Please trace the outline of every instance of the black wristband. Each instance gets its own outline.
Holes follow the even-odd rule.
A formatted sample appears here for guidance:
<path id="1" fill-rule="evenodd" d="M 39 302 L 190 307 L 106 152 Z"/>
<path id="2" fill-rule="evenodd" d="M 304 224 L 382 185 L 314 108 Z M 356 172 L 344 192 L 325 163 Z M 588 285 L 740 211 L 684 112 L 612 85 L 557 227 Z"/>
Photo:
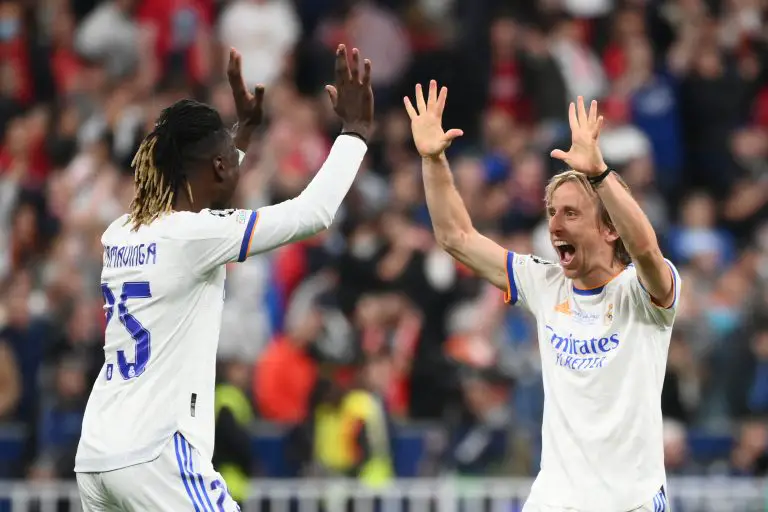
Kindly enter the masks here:
<path id="1" fill-rule="evenodd" d="M 614 171 L 610 167 L 604 171 L 604 172 L 597 176 L 588 176 L 587 178 L 589 182 L 593 188 L 597 188 L 604 179 Z"/>
<path id="2" fill-rule="evenodd" d="M 342 131 L 340 135 L 347 135 L 359 138 L 361 140 L 367 145 L 367 140 L 364 136 L 359 133 L 352 131 Z"/>

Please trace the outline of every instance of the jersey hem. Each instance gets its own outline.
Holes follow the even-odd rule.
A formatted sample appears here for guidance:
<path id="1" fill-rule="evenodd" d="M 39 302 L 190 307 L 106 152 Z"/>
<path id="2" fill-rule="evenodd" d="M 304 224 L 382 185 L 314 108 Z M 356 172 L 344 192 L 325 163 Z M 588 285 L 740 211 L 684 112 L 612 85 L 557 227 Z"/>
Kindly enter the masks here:
<path id="1" fill-rule="evenodd" d="M 146 449 L 139 450 L 122 454 L 76 459 L 74 470 L 77 473 L 95 473 L 112 471 L 153 461 L 159 457 L 169 442 L 174 438 L 171 434 L 158 448 L 157 446 L 150 450 Z"/>
<path id="2" fill-rule="evenodd" d="M 654 497 L 663 489 L 667 494 L 666 477 L 660 483 L 654 484 L 647 497 L 640 498 L 638 492 L 638 498 L 624 503 L 610 502 L 611 509 L 624 510 L 635 510 L 653 501 Z M 591 506 L 583 507 L 577 507 L 576 504 L 568 503 L 568 504 L 545 501 L 540 501 L 531 493 L 526 501 L 534 505 L 540 506 L 572 509 L 581 512 L 592 512 L 606 509 L 602 508 L 606 503 L 595 504 Z"/>

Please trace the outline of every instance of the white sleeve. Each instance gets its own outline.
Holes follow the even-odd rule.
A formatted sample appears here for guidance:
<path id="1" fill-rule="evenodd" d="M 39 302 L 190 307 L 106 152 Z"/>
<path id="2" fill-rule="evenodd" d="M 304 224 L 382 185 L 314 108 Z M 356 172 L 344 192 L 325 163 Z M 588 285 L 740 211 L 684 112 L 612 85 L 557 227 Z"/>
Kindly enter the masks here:
<path id="1" fill-rule="evenodd" d="M 634 304 L 648 315 L 652 321 L 662 328 L 671 328 L 675 318 L 681 287 L 681 278 L 675 266 L 669 260 L 664 259 L 672 274 L 674 290 L 674 296 L 672 304 L 668 307 L 664 307 L 657 304 L 643 285 L 640 280 L 634 265 L 630 265 L 630 269 L 633 273 L 632 277 L 629 281 L 630 295 Z"/>
<path id="2" fill-rule="evenodd" d="M 561 276 L 562 270 L 559 265 L 533 255 L 518 254 L 508 250 L 506 264 L 508 288 L 504 298 L 506 303 L 521 306 L 533 313 L 537 313 L 541 300 L 542 293 Z"/>
<path id="3" fill-rule="evenodd" d="M 359 138 L 342 134 L 336 140 L 325 162 L 312 181 L 298 197 L 278 204 L 261 208 L 256 211 L 246 210 L 202 211 L 195 223 L 192 235 L 185 237 L 186 252 L 195 271 L 202 274 L 218 266 L 235 261 L 241 262 L 250 256 L 276 248 L 290 242 L 306 238 L 328 228 L 353 182 L 367 150 L 366 144 Z"/>

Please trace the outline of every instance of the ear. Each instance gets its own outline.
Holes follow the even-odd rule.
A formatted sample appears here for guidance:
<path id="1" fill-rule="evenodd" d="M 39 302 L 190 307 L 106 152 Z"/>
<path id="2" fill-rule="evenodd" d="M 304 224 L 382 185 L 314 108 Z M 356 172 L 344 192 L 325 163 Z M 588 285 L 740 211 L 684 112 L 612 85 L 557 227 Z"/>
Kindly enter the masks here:
<path id="1" fill-rule="evenodd" d="M 605 240 L 609 243 L 612 243 L 619 239 L 619 236 L 616 230 L 613 228 L 607 226 L 605 227 L 604 228 L 604 236 Z"/>
<path id="2" fill-rule="evenodd" d="M 226 174 L 226 167 L 223 156 L 218 155 L 213 160 L 213 165 L 214 181 L 218 183 L 224 181 Z"/>

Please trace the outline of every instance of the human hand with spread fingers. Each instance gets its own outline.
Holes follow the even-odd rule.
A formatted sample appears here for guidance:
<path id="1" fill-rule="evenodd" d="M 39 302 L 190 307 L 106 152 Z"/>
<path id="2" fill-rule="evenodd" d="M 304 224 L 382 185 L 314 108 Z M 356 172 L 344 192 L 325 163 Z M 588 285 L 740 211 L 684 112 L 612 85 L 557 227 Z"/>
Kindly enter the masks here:
<path id="1" fill-rule="evenodd" d="M 373 127 L 374 111 L 374 97 L 371 82 L 371 63 L 370 59 L 364 59 L 362 77 L 360 71 L 360 54 L 357 48 L 352 48 L 352 62 L 350 66 L 345 45 L 338 45 L 335 62 L 335 85 L 327 85 L 325 88 L 329 95 L 335 112 L 342 120 L 342 133 L 355 133 L 365 140 L 369 139 Z"/>
<path id="2" fill-rule="evenodd" d="M 598 176 L 607 170 L 607 166 L 603 159 L 599 146 L 599 137 L 604 121 L 603 116 L 599 116 L 597 101 L 592 100 L 588 114 L 585 108 L 583 97 L 579 96 L 576 105 L 571 101 L 569 108 L 569 123 L 571 131 L 571 146 L 567 152 L 559 149 L 553 150 L 550 156 L 566 163 L 569 167 L 588 176 Z"/>
<path id="3" fill-rule="evenodd" d="M 246 150 L 253 132 L 263 122 L 264 108 L 264 97 L 265 89 L 263 85 L 257 85 L 251 93 L 247 88 L 242 73 L 242 55 L 231 47 L 227 69 L 227 75 L 234 101 L 238 120 L 235 136 L 235 146 L 242 151 Z"/>
<path id="4" fill-rule="evenodd" d="M 425 102 L 421 84 L 415 85 L 415 98 L 417 107 L 415 109 L 409 97 L 404 98 L 405 108 L 411 120 L 412 133 L 416 149 L 423 158 L 435 158 L 440 156 L 450 145 L 454 139 L 463 135 L 463 131 L 459 129 L 450 129 L 446 132 L 442 127 L 442 117 L 446 102 L 448 89 L 442 86 L 438 95 L 436 80 L 431 80 L 429 88 L 428 97 Z"/>

